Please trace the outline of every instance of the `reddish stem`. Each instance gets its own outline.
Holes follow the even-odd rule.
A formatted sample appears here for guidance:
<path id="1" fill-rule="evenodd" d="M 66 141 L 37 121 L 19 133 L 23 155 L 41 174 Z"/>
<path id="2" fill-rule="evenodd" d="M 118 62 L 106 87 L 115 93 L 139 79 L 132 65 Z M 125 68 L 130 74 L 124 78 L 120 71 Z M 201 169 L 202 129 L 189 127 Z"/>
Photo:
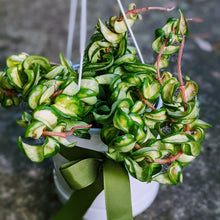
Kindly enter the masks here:
<path id="1" fill-rule="evenodd" d="M 160 77 L 160 72 L 159 65 L 160 59 L 161 61 L 162 54 L 169 39 L 170 38 L 166 38 L 160 50 L 159 54 L 157 58 L 157 73 L 158 79 L 157 77 L 158 83 L 159 81 L 162 86 L 162 77 Z"/>
<path id="2" fill-rule="evenodd" d="M 125 14 L 127 15 L 132 13 L 134 14 L 145 11 L 152 10 L 168 11 L 172 11 L 175 7 L 170 8 L 158 7 L 149 7 L 145 8 L 137 9 L 133 9 L 131 10 L 126 12 Z M 119 17 L 117 21 L 121 21 L 123 19 L 123 15 Z"/>
<path id="3" fill-rule="evenodd" d="M 187 99 L 186 100 L 185 90 L 185 86 L 183 82 L 183 80 L 181 68 L 181 63 L 183 51 L 185 39 L 184 35 L 182 33 L 182 41 L 180 45 L 178 57 L 177 66 L 178 76 L 180 84 L 180 87 L 179 87 L 182 97 L 184 103 L 186 103 Z M 184 104 L 184 106 L 185 112 L 187 109 L 186 110 L 187 106 Z"/>
<path id="4" fill-rule="evenodd" d="M 170 164 L 179 158 L 183 153 L 182 151 L 179 151 L 177 154 L 170 158 L 160 159 L 156 159 L 155 158 L 154 163 L 165 164 Z M 139 143 L 135 143 L 135 148 L 138 150 L 142 148 L 137 144 Z M 146 161 L 152 163 L 152 160 L 149 158 L 145 158 Z"/>
<path id="5" fill-rule="evenodd" d="M 135 148 L 138 150 L 142 148 L 137 144 L 139 143 L 135 143 Z"/>
<path id="6" fill-rule="evenodd" d="M 63 90 L 60 90 L 56 92 L 50 97 L 51 99 L 55 98 L 55 97 L 63 92 Z"/>
<path id="7" fill-rule="evenodd" d="M 138 90 L 138 94 L 139 94 L 142 102 L 143 102 L 150 108 L 151 108 L 154 112 L 156 109 L 149 101 L 144 98 L 140 90 Z"/>
<path id="8" fill-rule="evenodd" d="M 0 87 L 0 92 L 1 92 L 9 96 L 18 94 L 18 93 L 5 90 L 1 88 Z"/>
<path id="9" fill-rule="evenodd" d="M 155 158 L 154 163 L 166 164 L 170 164 L 179 158 L 183 153 L 182 151 L 179 151 L 177 154 L 170 158 L 160 159 L 156 159 Z M 152 162 L 150 158 L 146 158 L 144 159 L 148 162 Z"/>
<path id="10" fill-rule="evenodd" d="M 180 87 L 179 87 L 182 97 L 182 98 L 184 105 L 184 110 L 187 111 L 187 107 L 186 103 L 187 101 L 185 93 L 185 86 L 183 82 L 183 79 L 181 69 L 181 63 L 183 51 L 185 39 L 183 33 L 182 36 L 182 42 L 181 42 L 179 51 L 178 60 L 177 64 L 178 76 L 180 83 Z M 185 130 L 186 133 L 190 133 L 190 129 L 189 125 L 186 125 Z"/>
<path id="11" fill-rule="evenodd" d="M 167 37 L 164 42 L 161 48 L 157 58 L 157 73 L 158 79 L 157 79 L 160 83 L 162 86 L 162 77 L 160 77 L 159 63 L 162 56 L 162 54 L 164 50 L 169 39 L 169 37 Z M 176 27 L 174 30 L 172 30 L 171 34 L 175 32 L 176 31 Z"/>
<path id="12" fill-rule="evenodd" d="M 184 132 L 190 134 L 191 136 L 192 132 L 190 130 L 190 125 L 188 124 L 186 124 Z"/>
<path id="13" fill-rule="evenodd" d="M 109 53 L 110 51 L 110 47 L 109 45 L 106 49 L 106 53 Z"/>
<path id="14" fill-rule="evenodd" d="M 191 21 L 201 23 L 203 22 L 203 19 L 197 18 L 187 18 L 186 21 Z"/>
<path id="15" fill-rule="evenodd" d="M 60 64 L 52 62 L 50 62 L 51 66 L 59 66 Z"/>
<path id="16" fill-rule="evenodd" d="M 181 92 L 182 96 L 183 102 L 186 103 L 187 100 L 186 101 L 185 89 L 185 85 L 183 83 L 181 69 L 181 62 L 183 50 L 185 38 L 184 39 L 184 35 L 182 35 L 182 41 L 180 46 L 178 60 L 177 67 L 178 71 L 178 75 L 180 83 L 181 84 L 179 88 Z M 199 18 L 187 18 L 186 21 L 188 21 L 199 22 L 199 23 L 203 22 L 203 20 Z M 189 124 L 186 124 L 184 132 L 190 134 L 191 134 L 190 128 Z M 186 104 L 185 103 L 184 105 L 184 109 L 186 112 L 187 108 Z"/>
<path id="17" fill-rule="evenodd" d="M 42 134 L 44 136 L 56 136 L 65 138 L 71 135 L 72 135 L 72 134 L 75 130 L 80 129 L 88 128 L 92 127 L 91 123 L 90 125 L 82 126 L 77 126 L 73 127 L 70 131 L 65 133 L 66 132 L 53 132 L 44 130 Z"/>
<path id="18" fill-rule="evenodd" d="M 177 66 L 178 73 L 178 77 L 180 82 L 180 86 L 179 88 L 181 92 L 182 96 L 183 102 L 186 103 L 185 88 L 185 84 L 184 86 L 183 79 L 181 69 L 181 62 L 183 51 L 185 40 L 184 35 L 182 35 L 182 43 L 181 41 L 179 52 Z M 154 163 L 165 164 L 170 164 L 179 158 L 179 157 L 184 153 L 180 150 L 177 154 L 170 158 L 160 159 L 156 159 L 155 158 Z M 158 79 L 157 79 L 161 84 L 162 86 L 162 81 L 160 76 L 159 63 L 164 49 L 168 40 L 168 38 L 167 37 L 164 43 L 161 48 L 161 49 L 157 58 L 157 73 Z M 144 102 L 150 107 L 148 104 L 150 103 L 145 99 L 140 91 L 138 91 L 142 101 Z M 186 124 L 184 132 L 190 134 L 191 134 L 190 128 L 189 124 Z M 194 18 L 190 18 L 185 20 L 189 21 L 202 22 L 202 19 Z M 141 149 L 141 148 L 136 142 L 135 147 L 137 150 Z M 145 158 L 146 161 L 152 163 L 153 161 L 149 158 Z M 184 104 L 184 105 L 184 109 L 186 112 L 187 108 L 186 104 Z"/>

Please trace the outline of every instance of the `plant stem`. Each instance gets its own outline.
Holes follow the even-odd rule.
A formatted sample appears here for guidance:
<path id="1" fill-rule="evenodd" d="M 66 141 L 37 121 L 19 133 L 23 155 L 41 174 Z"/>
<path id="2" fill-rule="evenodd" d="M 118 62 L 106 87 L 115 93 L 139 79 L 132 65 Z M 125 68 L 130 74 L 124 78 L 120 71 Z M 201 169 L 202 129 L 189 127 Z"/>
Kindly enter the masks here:
<path id="1" fill-rule="evenodd" d="M 178 63 L 177 65 L 179 80 L 181 84 L 179 88 L 181 92 L 182 96 L 183 102 L 186 103 L 187 100 L 186 101 L 185 90 L 185 85 L 184 87 L 182 78 L 181 69 L 181 61 L 184 44 L 184 40 L 185 41 L 184 35 L 182 35 L 182 41 L 180 47 L 178 59 Z M 188 21 L 199 22 L 199 23 L 203 22 L 203 20 L 199 18 L 189 18 L 185 20 Z M 186 124 L 184 132 L 189 134 L 193 133 L 190 130 L 190 128 L 189 124 Z M 186 112 L 187 108 L 186 104 L 185 103 L 184 105 L 184 109 Z"/>
<path id="2" fill-rule="evenodd" d="M 179 158 L 183 153 L 182 151 L 179 151 L 177 154 L 170 158 L 160 159 L 156 159 L 155 158 L 154 163 L 165 164 L 170 164 Z M 148 162 L 152 162 L 151 159 L 147 158 L 144 159 Z"/>
<path id="3" fill-rule="evenodd" d="M 60 64 L 54 62 L 50 62 L 51 66 L 59 66 Z"/>
<path id="4" fill-rule="evenodd" d="M 187 101 L 185 93 L 185 86 L 183 82 L 183 80 L 181 68 L 181 63 L 183 51 L 184 46 L 185 38 L 183 34 L 181 34 L 182 36 L 182 41 L 180 45 L 178 57 L 177 66 L 178 76 L 180 84 L 180 87 L 179 87 L 182 97 L 183 103 L 186 103 Z M 186 104 L 184 104 L 184 106 L 185 112 L 187 109 L 185 108 L 187 108 Z"/>
<path id="5" fill-rule="evenodd" d="M 1 88 L 0 87 L 0 92 L 1 92 L 9 96 L 18 94 L 18 93 L 5 90 Z"/>
<path id="6" fill-rule="evenodd" d="M 203 20 L 199 18 L 187 18 L 186 21 L 191 21 L 201 23 L 203 22 Z"/>
<path id="7" fill-rule="evenodd" d="M 161 59 L 162 55 L 162 54 L 169 39 L 170 38 L 166 38 L 160 50 L 159 54 L 157 58 L 157 73 L 158 79 L 157 77 L 158 83 L 159 81 L 162 86 L 162 77 L 160 77 L 160 72 L 159 63 Z"/>
<path id="8" fill-rule="evenodd" d="M 162 56 L 164 50 L 169 39 L 169 37 L 167 37 L 164 42 L 161 48 L 157 58 L 157 73 L 158 79 L 157 79 L 160 83 L 162 86 L 162 77 L 160 77 L 159 63 Z M 173 34 L 176 30 L 176 28 L 172 30 L 171 34 Z"/>
<path id="9" fill-rule="evenodd" d="M 187 108 L 186 103 L 187 101 L 185 93 L 185 86 L 183 82 L 183 80 L 181 68 L 181 63 L 185 39 L 184 35 L 182 33 L 182 41 L 180 45 L 178 57 L 177 66 L 178 76 L 180 84 L 180 87 L 179 87 L 184 105 L 184 109 L 186 112 Z M 166 38 L 161 48 L 157 58 L 157 77 L 158 83 L 159 81 L 162 86 L 162 79 L 160 75 L 159 63 L 161 59 L 164 49 L 169 39 L 170 38 Z M 177 154 L 170 158 L 160 159 L 156 159 L 155 158 L 154 163 L 165 164 L 170 164 L 179 158 L 179 157 L 184 153 L 180 150 Z M 143 97 L 142 92 L 138 90 L 138 94 L 140 95 L 142 101 L 146 104 L 153 110 L 157 110 Z M 202 22 L 203 22 L 203 20 L 198 18 L 189 18 L 185 20 L 187 21 Z M 144 8 L 146 9 L 136 10 L 132 10 L 126 13 L 127 14 L 131 13 L 135 13 L 146 10 L 149 10 L 149 8 Z M 189 124 L 186 124 L 184 132 L 190 134 L 191 134 L 190 128 Z M 142 148 L 136 143 L 135 142 L 135 148 L 138 150 Z M 146 161 L 152 163 L 153 161 L 149 158 L 145 158 Z M 174 33 L 176 29 L 171 32 Z"/>
<path id="10" fill-rule="evenodd" d="M 156 109 L 149 101 L 144 98 L 140 90 L 138 90 L 138 93 L 140 97 L 142 102 L 143 102 L 150 108 L 151 108 L 154 112 Z"/>
<path id="11" fill-rule="evenodd" d="M 186 133 L 190 134 L 191 136 L 192 132 L 191 130 L 190 132 L 190 125 L 188 124 L 186 124 L 184 131 Z"/>
<path id="12" fill-rule="evenodd" d="M 160 159 L 156 159 L 155 158 L 154 163 L 165 164 L 170 164 L 179 158 L 183 153 L 182 151 L 179 151 L 177 154 L 170 158 Z M 135 148 L 138 150 L 142 148 L 137 144 L 139 143 L 135 143 Z M 152 163 L 153 161 L 149 158 L 145 158 L 146 161 Z"/>
<path id="13" fill-rule="evenodd" d="M 185 86 L 183 82 L 183 79 L 181 69 L 181 63 L 183 51 L 185 40 L 185 38 L 183 34 L 182 35 L 182 42 L 181 42 L 179 51 L 178 60 L 177 64 L 178 76 L 180 82 L 180 86 L 179 88 L 182 96 L 182 100 L 184 104 L 184 110 L 187 111 L 187 107 L 186 103 L 187 101 L 185 93 Z M 185 130 L 184 132 L 189 133 L 190 133 L 190 126 L 188 125 L 186 125 Z"/>
<path id="14" fill-rule="evenodd" d="M 139 143 L 135 143 L 135 148 L 138 150 L 142 148 L 137 144 Z"/>
<path id="15" fill-rule="evenodd" d="M 75 130 L 80 129 L 88 128 L 92 127 L 91 123 L 90 125 L 81 126 L 77 126 L 73 127 L 70 131 L 65 133 L 66 132 L 53 132 L 44 130 L 42 134 L 44 136 L 56 136 L 65 138 L 71 135 L 72 135 L 72 134 Z"/>
<path id="16" fill-rule="evenodd" d="M 145 11 L 152 10 L 168 11 L 172 11 L 175 7 L 170 8 L 158 7 L 148 7 L 146 8 L 137 9 L 133 9 L 131 10 L 126 12 L 125 14 L 127 15 L 132 13 L 133 14 L 134 14 Z M 123 16 L 120 16 L 117 21 L 121 21 L 123 18 Z"/>
<path id="17" fill-rule="evenodd" d="M 63 90 L 60 90 L 56 92 L 50 97 L 51 99 L 55 98 L 55 97 L 63 92 Z"/>

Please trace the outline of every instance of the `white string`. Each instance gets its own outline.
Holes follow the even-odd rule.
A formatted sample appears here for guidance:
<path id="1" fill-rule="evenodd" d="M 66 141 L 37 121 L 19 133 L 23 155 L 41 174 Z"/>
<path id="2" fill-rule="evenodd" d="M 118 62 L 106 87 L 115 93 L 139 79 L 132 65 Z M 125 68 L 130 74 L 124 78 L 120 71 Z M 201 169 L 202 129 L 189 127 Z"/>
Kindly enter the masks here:
<path id="1" fill-rule="evenodd" d="M 127 19 L 125 12 L 120 0 L 117 0 L 119 6 L 123 16 L 128 29 L 130 33 L 133 40 L 135 46 L 137 50 L 139 56 L 142 63 L 144 63 L 144 60 L 141 52 L 137 43 L 136 39 L 130 26 Z"/>
<path id="2" fill-rule="evenodd" d="M 69 17 L 68 34 L 67 45 L 66 52 L 66 56 L 67 60 L 71 60 L 72 54 L 72 47 L 74 34 L 75 24 L 76 16 L 77 4 L 77 0 L 70 0 L 70 12 Z"/>
<path id="3" fill-rule="evenodd" d="M 78 87 L 80 90 L 82 74 L 83 64 L 83 60 L 85 48 L 86 43 L 87 21 L 87 1 L 85 0 L 81 0 L 81 15 L 80 32 L 80 66 L 78 80 Z"/>

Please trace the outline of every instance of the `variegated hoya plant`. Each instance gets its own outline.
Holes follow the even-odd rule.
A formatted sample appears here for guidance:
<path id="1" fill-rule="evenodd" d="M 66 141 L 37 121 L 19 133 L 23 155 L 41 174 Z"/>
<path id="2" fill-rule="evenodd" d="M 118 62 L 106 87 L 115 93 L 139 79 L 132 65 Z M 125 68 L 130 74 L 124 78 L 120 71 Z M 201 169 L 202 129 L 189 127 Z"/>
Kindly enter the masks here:
<path id="1" fill-rule="evenodd" d="M 92 36 L 85 51 L 83 69 L 83 75 L 80 90 L 78 86 L 78 70 L 72 68 L 71 64 L 60 53 L 60 64 L 51 63 L 47 58 L 37 55 L 29 55 L 25 53 L 9 56 L 6 61 L 7 67 L 0 72 L 0 101 L 3 107 L 19 106 L 20 102 L 27 102 L 30 110 L 22 114 L 22 118 L 16 122 L 26 129 L 24 137 L 18 137 L 18 145 L 21 151 L 32 161 L 39 162 L 58 153 L 61 148 L 73 148 L 77 143 L 68 142 L 67 137 L 71 135 L 76 135 L 83 138 L 89 138 L 89 128 L 94 127 L 101 128 L 101 139 L 108 147 L 108 152 L 103 153 L 105 157 L 123 164 L 131 176 L 145 182 L 156 181 L 163 184 L 177 184 L 183 181 L 182 169 L 198 156 L 201 150 L 201 144 L 205 137 L 204 129 L 209 128 L 209 124 L 199 119 L 198 85 L 188 76 L 183 77 L 181 71 L 181 61 L 185 38 L 189 34 L 187 22 L 194 19 L 186 19 L 180 10 L 178 18 L 170 18 L 163 27 L 155 31 L 155 39 L 152 44 L 152 48 L 158 55 L 154 65 L 142 64 L 138 59 L 135 48 L 128 44 L 127 26 L 122 16 L 113 16 L 105 23 L 98 19 L 96 31 Z M 132 27 L 138 17 L 138 12 L 148 9 L 137 10 L 134 4 L 130 4 L 126 15 L 129 23 Z M 169 57 L 178 52 L 177 65 L 177 74 L 169 72 Z M 41 145 L 28 143 L 26 138 L 31 139 L 43 140 Z"/>

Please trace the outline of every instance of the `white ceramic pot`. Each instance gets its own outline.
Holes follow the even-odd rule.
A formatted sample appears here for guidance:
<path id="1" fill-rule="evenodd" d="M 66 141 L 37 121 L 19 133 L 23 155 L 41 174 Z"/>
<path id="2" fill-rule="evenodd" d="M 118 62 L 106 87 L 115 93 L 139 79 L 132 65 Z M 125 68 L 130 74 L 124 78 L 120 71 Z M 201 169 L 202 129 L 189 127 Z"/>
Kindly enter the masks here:
<path id="1" fill-rule="evenodd" d="M 133 217 L 138 215 L 148 208 L 154 200 L 158 192 L 159 188 L 159 184 L 156 182 L 147 183 L 141 182 L 129 175 L 130 181 Z M 72 191 L 65 181 L 60 172 L 59 167 L 64 163 L 68 161 L 58 153 L 57 155 L 53 157 L 54 165 L 55 166 L 54 171 L 54 179 L 56 188 L 60 199 L 62 203 L 65 203 L 69 198 L 72 192 Z M 102 152 L 107 150 L 107 146 L 101 141 L 100 136 L 100 129 L 90 129 L 91 139 L 89 140 L 76 137 L 72 136 L 68 141 L 77 141 L 77 146 Z M 104 192 L 103 190 L 95 199 L 90 207 L 87 211 L 84 217 L 84 220 L 107 220 L 106 215 Z"/>

